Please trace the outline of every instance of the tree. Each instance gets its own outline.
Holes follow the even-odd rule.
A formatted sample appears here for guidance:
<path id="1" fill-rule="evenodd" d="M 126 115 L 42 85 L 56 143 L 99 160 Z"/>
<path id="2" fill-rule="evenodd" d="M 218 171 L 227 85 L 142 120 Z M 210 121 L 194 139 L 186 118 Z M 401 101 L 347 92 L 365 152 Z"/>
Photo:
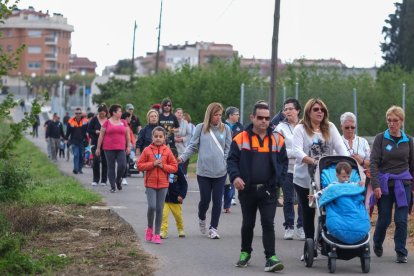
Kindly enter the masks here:
<path id="1" fill-rule="evenodd" d="M 384 65 L 385 69 L 389 68 L 390 65 L 398 65 L 408 72 L 414 69 L 414 0 L 405 0 L 401 3 L 395 3 L 396 9 L 394 13 L 389 15 L 389 18 L 385 20 L 387 25 L 383 27 L 382 32 L 384 35 L 384 41 L 381 45 L 381 49 L 383 53 Z"/>
<path id="2" fill-rule="evenodd" d="M 116 74 L 127 75 L 131 75 L 131 60 L 129 59 L 122 59 L 124 60 L 119 60 L 117 64 L 116 65 L 114 73 Z M 136 67 L 134 63 L 133 70 L 134 73 L 136 71 Z"/>

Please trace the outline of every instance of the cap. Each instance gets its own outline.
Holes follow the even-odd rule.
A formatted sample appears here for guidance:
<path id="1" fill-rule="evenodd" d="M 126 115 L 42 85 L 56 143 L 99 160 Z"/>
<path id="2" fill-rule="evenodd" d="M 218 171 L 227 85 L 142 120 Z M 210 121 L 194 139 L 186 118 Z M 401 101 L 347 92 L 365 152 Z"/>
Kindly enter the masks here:
<path id="1" fill-rule="evenodd" d="M 128 103 L 127 105 L 126 103 L 126 110 L 134 109 L 134 106 L 132 104 Z"/>

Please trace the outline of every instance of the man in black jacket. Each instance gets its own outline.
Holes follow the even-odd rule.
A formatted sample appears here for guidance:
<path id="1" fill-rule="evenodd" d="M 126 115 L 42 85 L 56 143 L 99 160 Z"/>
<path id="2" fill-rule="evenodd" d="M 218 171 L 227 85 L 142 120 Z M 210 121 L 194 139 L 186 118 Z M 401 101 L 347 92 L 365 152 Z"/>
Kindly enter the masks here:
<path id="1" fill-rule="evenodd" d="M 65 140 L 69 141 L 73 156 L 73 162 L 74 166 L 73 171 L 74 174 L 82 173 L 83 161 L 84 143 L 86 139 L 87 126 L 88 122 L 86 118 L 82 118 L 82 112 L 81 108 L 76 108 L 75 112 L 75 116 L 69 119 L 67 129 Z"/>
<path id="2" fill-rule="evenodd" d="M 59 147 L 60 138 L 64 138 L 63 126 L 57 113 L 54 113 L 53 116 L 52 120 L 49 121 L 46 129 L 46 133 L 45 137 L 47 142 L 50 149 L 50 157 L 52 161 L 56 162 L 57 160 L 57 154 Z"/>
<path id="3" fill-rule="evenodd" d="M 260 212 L 263 235 L 263 244 L 265 251 L 266 262 L 264 271 L 269 272 L 281 271 L 285 267 L 275 254 L 275 241 L 274 220 L 277 202 L 276 197 L 276 189 L 282 182 L 287 173 L 288 165 L 288 160 L 283 136 L 276 132 L 274 134 L 269 124 L 271 119 L 268 104 L 259 102 L 255 104 L 252 115 L 250 117 L 252 123 L 243 131 L 234 137 L 227 161 L 227 167 L 231 182 L 239 192 L 239 200 L 241 205 L 242 215 L 242 223 L 241 236 L 242 242 L 240 258 L 236 265 L 238 267 L 246 267 L 251 257 L 253 236 L 257 210 Z"/>

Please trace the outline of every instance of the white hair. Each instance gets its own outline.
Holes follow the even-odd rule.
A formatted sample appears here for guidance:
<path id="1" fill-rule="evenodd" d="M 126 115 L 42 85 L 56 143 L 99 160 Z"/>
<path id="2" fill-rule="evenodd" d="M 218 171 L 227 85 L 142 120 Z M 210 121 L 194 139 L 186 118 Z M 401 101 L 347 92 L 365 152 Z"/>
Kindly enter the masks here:
<path id="1" fill-rule="evenodd" d="M 353 121 L 356 125 L 357 121 L 356 116 L 351 112 L 347 112 L 343 113 L 340 117 L 340 122 L 342 126 L 346 121 Z"/>

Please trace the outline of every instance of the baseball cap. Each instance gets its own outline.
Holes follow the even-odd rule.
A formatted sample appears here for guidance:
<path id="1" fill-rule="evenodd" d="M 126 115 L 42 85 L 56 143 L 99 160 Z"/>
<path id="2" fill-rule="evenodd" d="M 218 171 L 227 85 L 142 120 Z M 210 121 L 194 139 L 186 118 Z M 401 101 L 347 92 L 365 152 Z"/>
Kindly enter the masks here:
<path id="1" fill-rule="evenodd" d="M 133 111 L 134 107 L 132 104 L 128 103 L 127 105 L 126 103 L 126 110 L 128 110 L 132 109 Z"/>

